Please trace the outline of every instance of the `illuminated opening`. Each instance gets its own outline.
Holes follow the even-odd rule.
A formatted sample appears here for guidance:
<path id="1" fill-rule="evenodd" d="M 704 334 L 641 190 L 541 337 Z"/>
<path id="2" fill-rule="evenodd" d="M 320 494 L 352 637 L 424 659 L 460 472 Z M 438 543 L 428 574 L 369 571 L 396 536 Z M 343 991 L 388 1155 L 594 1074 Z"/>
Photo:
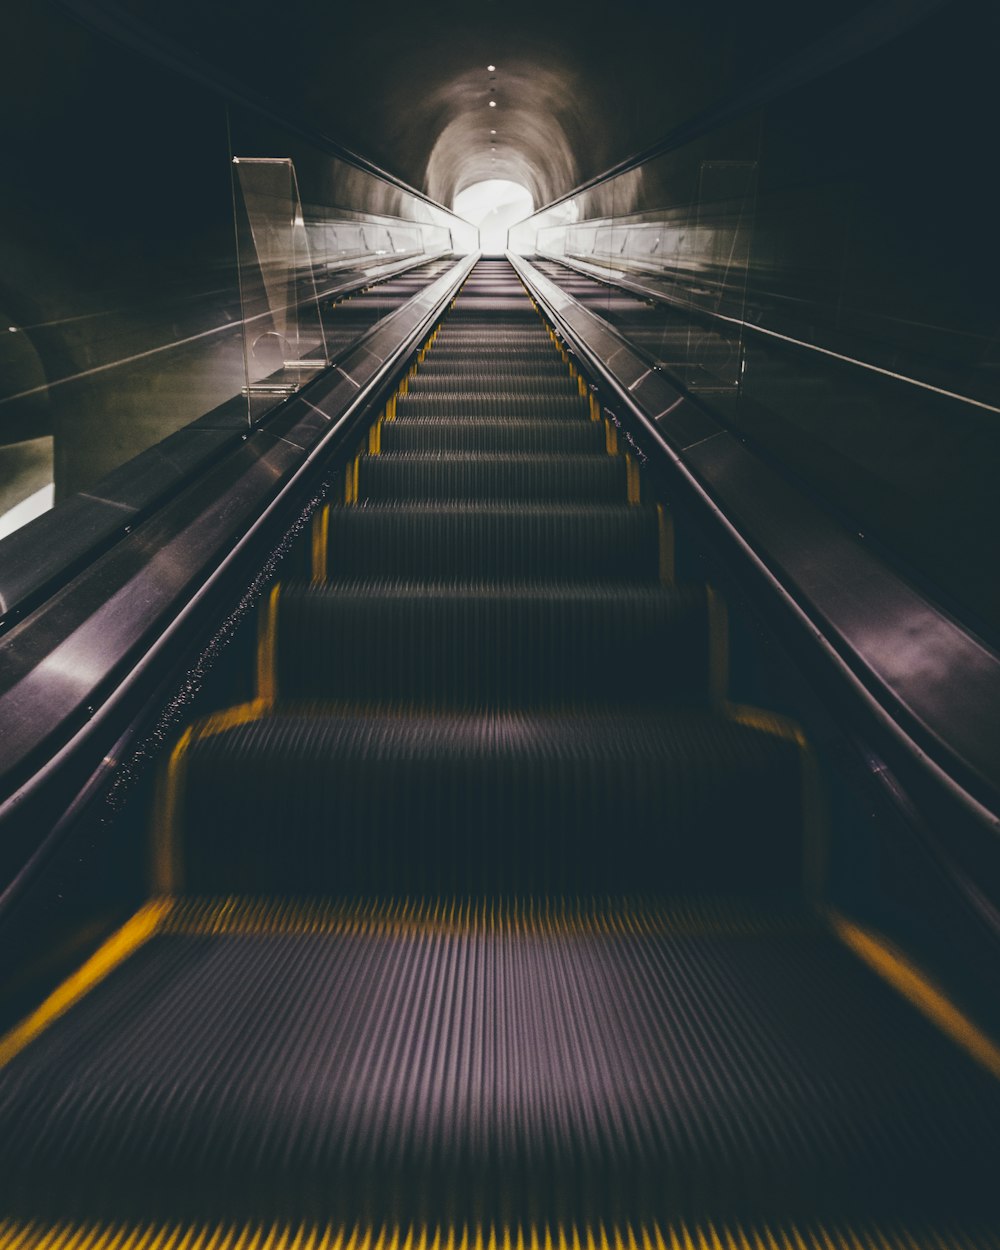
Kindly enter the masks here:
<path id="1" fill-rule="evenodd" d="M 531 193 L 522 184 L 500 179 L 491 179 L 468 186 L 456 195 L 453 205 L 454 212 L 480 228 L 480 249 L 486 254 L 502 254 L 506 249 L 507 232 L 510 226 L 530 215 L 535 210 Z"/>

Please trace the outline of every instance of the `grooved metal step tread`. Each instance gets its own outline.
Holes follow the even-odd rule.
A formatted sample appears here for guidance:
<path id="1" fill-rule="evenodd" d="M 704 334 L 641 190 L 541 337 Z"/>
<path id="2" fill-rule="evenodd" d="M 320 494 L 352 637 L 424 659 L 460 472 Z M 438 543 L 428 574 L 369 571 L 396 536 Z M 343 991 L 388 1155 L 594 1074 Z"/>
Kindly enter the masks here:
<path id="1" fill-rule="evenodd" d="M 519 578 L 542 577 L 621 582 L 654 580 L 670 573 L 670 533 L 660 526 L 655 508 L 624 505 L 505 503 L 477 503 L 368 503 L 331 510 L 327 541 L 327 572 L 333 577 L 406 576 L 413 578 Z"/>
<path id="2" fill-rule="evenodd" d="M 575 393 L 552 395 L 536 395 L 516 390 L 491 390 L 442 393 L 408 393 L 397 397 L 396 404 L 397 417 L 477 417 L 502 419 L 520 417 L 532 418 L 589 420 L 589 398 Z"/>
<path id="3" fill-rule="evenodd" d="M 603 422 L 581 421 L 577 422 L 534 420 L 527 418 L 487 421 L 473 419 L 426 418 L 418 420 L 398 418 L 390 422 L 384 422 L 380 432 L 381 453 L 421 451 L 474 451 L 508 453 L 607 454 L 607 439 Z"/>
<path id="4" fill-rule="evenodd" d="M 541 707 L 573 704 L 658 707 L 673 701 L 708 701 L 711 691 L 710 601 L 704 587 L 614 587 L 544 583 L 495 585 L 359 581 L 319 586 L 289 586 L 281 592 L 278 614 L 277 690 L 280 699 L 373 702 L 402 701 L 425 707 Z"/>
<path id="5" fill-rule="evenodd" d="M 562 375 L 535 375 L 528 368 L 519 374 L 511 373 L 504 375 L 502 385 L 488 386 L 481 372 L 474 368 L 462 371 L 432 372 L 421 368 L 409 384 L 408 395 L 414 396 L 469 395 L 532 395 L 536 400 L 553 396 L 579 396 L 577 384 L 564 368 Z"/>
<path id="6" fill-rule="evenodd" d="M 668 904 L 624 899 L 544 910 L 502 901 L 434 906 L 354 903 L 328 920 L 288 906 L 285 923 L 267 923 L 267 904 L 227 897 L 185 906 L 0 1072 L 0 1160 L 9 1214 L 54 1220 L 86 1210 L 95 1218 L 218 1221 L 220 1226 L 301 1218 L 350 1226 L 533 1223 L 559 1230 L 569 1227 L 651 1228 L 690 1227 L 905 1226 L 995 1225 L 1000 1086 L 821 926 L 802 918 L 760 916 L 749 934 L 683 906 L 678 924 Z"/>
<path id="7" fill-rule="evenodd" d="M 622 502 L 628 499 L 628 475 L 624 457 L 589 455 L 551 457 L 527 455 L 394 453 L 361 458 L 358 468 L 357 499 L 374 501 L 421 499 L 455 500 L 519 500 L 541 502 Z"/>
<path id="8" fill-rule="evenodd" d="M 764 716 L 750 724 L 693 708 L 658 712 L 572 707 L 556 712 L 483 711 L 433 714 L 403 703 L 280 708 L 244 724 L 208 718 L 188 744 L 177 802 L 186 887 L 201 891 L 234 888 L 242 892 L 352 890 L 363 893 L 635 891 L 656 880 L 677 893 L 708 890 L 778 892 L 798 889 L 803 874 L 803 758 L 798 740 L 777 719 Z"/>

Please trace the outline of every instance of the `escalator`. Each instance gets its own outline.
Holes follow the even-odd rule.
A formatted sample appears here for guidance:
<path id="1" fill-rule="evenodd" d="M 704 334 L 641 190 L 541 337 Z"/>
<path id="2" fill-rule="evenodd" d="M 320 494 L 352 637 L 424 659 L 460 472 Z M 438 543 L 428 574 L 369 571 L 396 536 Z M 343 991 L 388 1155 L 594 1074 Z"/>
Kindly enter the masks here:
<path id="1" fill-rule="evenodd" d="M 102 949 L 0 1044 L 0 1245 L 103 1250 L 377 1250 L 787 1250 L 990 1246 L 1000 1244 L 1000 1051 L 877 935 L 822 907 L 823 822 L 812 757 L 799 728 L 780 716 L 727 701 L 725 608 L 710 586 L 675 584 L 671 514 L 548 332 L 506 261 L 481 261 L 365 440 L 261 609 L 254 698 L 203 717 L 184 730 L 166 766 L 151 843 L 155 895 Z"/>

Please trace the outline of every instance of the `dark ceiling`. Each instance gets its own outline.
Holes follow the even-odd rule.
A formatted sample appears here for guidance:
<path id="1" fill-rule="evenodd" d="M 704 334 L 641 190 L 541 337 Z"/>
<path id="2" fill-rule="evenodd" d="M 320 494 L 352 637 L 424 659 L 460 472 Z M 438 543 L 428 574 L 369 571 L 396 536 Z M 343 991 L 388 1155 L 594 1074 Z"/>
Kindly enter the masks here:
<path id="1" fill-rule="evenodd" d="M 584 0 L 576 4 L 546 5 L 526 0 L 442 0 L 431 4 L 396 0 L 350 5 L 334 0 L 222 0 L 206 5 L 203 0 L 124 0 L 123 8 L 267 96 L 279 111 L 303 119 L 447 205 L 462 188 L 487 177 L 508 178 L 528 186 L 538 204 L 546 203 L 732 93 L 864 6 L 859 0 L 766 0 L 736 4 L 729 0 L 661 0 Z"/>

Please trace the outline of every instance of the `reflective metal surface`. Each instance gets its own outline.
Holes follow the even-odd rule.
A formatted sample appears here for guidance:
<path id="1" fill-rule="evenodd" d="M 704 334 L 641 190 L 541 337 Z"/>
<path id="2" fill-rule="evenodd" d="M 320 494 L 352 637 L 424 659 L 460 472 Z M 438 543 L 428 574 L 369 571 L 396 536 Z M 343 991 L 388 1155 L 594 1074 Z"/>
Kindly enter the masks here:
<path id="1" fill-rule="evenodd" d="M 233 452 L 21 622 L 0 637 L 0 720 L 5 727 L 0 819 L 16 820 L 26 796 L 17 789 L 51 769 L 50 761 L 66 750 L 107 750 L 116 709 L 140 675 L 163 662 L 165 647 L 193 602 L 258 529 L 292 484 L 305 475 L 321 450 L 326 454 L 365 404 L 371 390 L 403 360 L 415 340 L 451 298 L 475 257 L 457 263 L 389 318 L 301 397 L 295 396 L 266 427 L 255 429 Z M 5 854 L 18 862 L 19 845 L 8 837 Z M 87 724 L 94 742 L 87 744 Z"/>
<path id="2" fill-rule="evenodd" d="M 993 174 L 984 158 L 993 112 L 987 47 L 995 47 L 995 15 L 962 4 L 939 7 L 908 28 L 902 22 L 860 56 L 861 42 L 843 46 L 840 64 L 818 56 L 762 103 L 745 94 L 740 116 L 704 118 L 659 154 L 544 210 L 510 233 L 514 251 L 563 262 L 604 283 L 559 279 L 748 443 L 805 485 L 927 593 L 995 645 L 1000 641 L 1000 583 L 996 577 L 1000 521 L 993 469 L 1000 457 L 1000 382 L 995 299 L 1000 260 L 991 214 Z M 868 34 L 888 15 L 883 6 L 868 13 Z M 618 283 L 641 296 L 623 300 Z"/>
<path id="3" fill-rule="evenodd" d="M 528 262 L 516 260 L 518 271 L 557 321 L 646 419 L 646 433 L 700 486 L 758 563 L 798 607 L 801 627 L 815 636 L 816 647 L 834 654 L 846 680 L 861 687 L 880 704 L 884 717 L 912 740 L 912 749 L 966 790 L 973 804 L 985 804 L 985 823 L 1000 830 L 1000 657 L 920 594 L 871 550 L 802 492 L 742 445 L 736 437 L 648 368 L 625 340 Z"/>
<path id="4" fill-rule="evenodd" d="M 292 385 L 260 387 L 277 370 L 271 357 L 290 321 L 311 321 L 325 345 L 318 356 L 325 365 L 399 304 L 400 292 L 384 285 L 361 306 L 350 295 L 429 259 L 474 248 L 476 231 L 442 208 L 291 126 L 281 126 L 169 65 L 146 60 L 73 20 L 60 6 L 44 3 L 21 14 L 5 50 L 1 131 L 9 168 L 0 208 L 0 534 L 96 485 L 127 462 L 235 399 L 243 403 L 245 424 L 257 419 L 309 376 L 296 368 Z M 249 221 L 239 170 L 258 168 L 262 159 L 291 171 L 297 198 Z M 275 243 L 284 230 L 299 243 L 290 272 L 274 282 Z M 255 284 L 265 252 L 272 299 L 259 298 Z"/>

